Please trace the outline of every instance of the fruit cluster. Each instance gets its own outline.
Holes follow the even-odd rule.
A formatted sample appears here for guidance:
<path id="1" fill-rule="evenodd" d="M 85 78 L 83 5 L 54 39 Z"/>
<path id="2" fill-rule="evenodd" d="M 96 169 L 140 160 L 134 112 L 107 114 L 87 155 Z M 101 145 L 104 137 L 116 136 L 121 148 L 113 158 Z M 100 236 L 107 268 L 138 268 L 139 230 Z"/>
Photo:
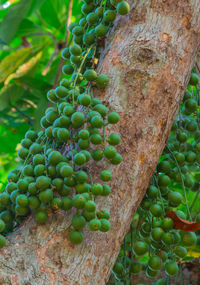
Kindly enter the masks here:
<path id="1" fill-rule="evenodd" d="M 169 278 L 182 278 L 182 273 L 181 264 L 187 258 L 188 250 L 195 247 L 195 245 L 200 243 L 199 231 L 186 231 L 184 227 L 181 229 L 174 229 L 175 223 L 178 222 L 166 214 L 172 211 L 176 213 L 177 217 L 190 222 L 200 222 L 200 209 L 199 205 L 200 183 L 200 103 L 200 93 L 199 78 L 194 69 L 193 71 L 177 117 L 173 124 L 169 138 L 147 191 L 133 219 L 129 233 L 125 239 L 108 284 L 129 284 L 133 284 L 133 276 L 143 272 L 149 279 L 158 280 L 148 284 L 157 285 L 164 285 L 169 284 Z M 166 278 L 159 279 L 159 271 L 165 271 Z M 185 226 L 188 226 L 186 221 Z"/>
<path id="2" fill-rule="evenodd" d="M 97 98 L 93 94 L 93 88 L 105 88 L 109 82 L 109 77 L 105 74 L 99 74 L 95 71 L 101 48 L 99 42 L 105 37 L 117 14 L 126 15 L 129 11 L 129 4 L 125 1 L 114 0 L 102 1 L 84 0 L 82 7 L 82 17 L 78 23 L 70 23 L 69 28 L 73 40 L 70 46 L 62 50 L 62 56 L 65 61 L 62 70 L 64 75 L 57 88 L 48 91 L 47 97 L 51 105 L 47 109 L 41 120 L 42 130 L 38 133 L 29 129 L 21 143 L 22 147 L 17 154 L 23 162 L 23 167 L 10 172 L 7 179 L 8 183 L 4 191 L 0 195 L 0 248 L 6 244 L 5 236 L 21 223 L 28 214 L 34 213 L 36 221 L 40 224 L 44 224 L 52 212 L 67 211 L 73 208 L 77 210 L 69 227 L 69 238 L 72 244 L 80 244 L 84 239 L 82 231 L 88 221 L 90 230 L 95 231 L 107 232 L 110 228 L 109 213 L 106 209 L 98 209 L 96 202 L 97 196 L 108 196 L 111 190 L 107 183 L 112 179 L 112 174 L 109 168 L 109 164 L 118 165 L 122 159 L 116 148 L 121 139 L 119 134 L 115 133 L 106 136 L 106 126 L 119 123 L 120 117 L 116 112 L 112 112 Z M 90 172 L 90 161 L 96 162 L 101 169 L 100 175 Z"/>

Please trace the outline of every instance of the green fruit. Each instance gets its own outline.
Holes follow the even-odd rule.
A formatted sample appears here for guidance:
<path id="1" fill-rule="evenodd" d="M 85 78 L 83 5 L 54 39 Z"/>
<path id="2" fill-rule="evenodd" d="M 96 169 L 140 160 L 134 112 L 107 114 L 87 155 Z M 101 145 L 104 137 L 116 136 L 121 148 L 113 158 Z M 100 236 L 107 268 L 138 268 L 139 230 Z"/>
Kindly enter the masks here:
<path id="1" fill-rule="evenodd" d="M 168 275 L 176 275 L 178 271 L 178 267 L 177 263 L 170 261 L 166 263 L 165 266 L 165 270 Z"/>
<path id="2" fill-rule="evenodd" d="M 4 224 L 8 224 L 12 223 L 13 219 L 13 215 L 11 211 L 9 210 L 5 210 L 1 212 L 0 215 L 0 219 L 1 219 L 6 223 Z"/>
<path id="3" fill-rule="evenodd" d="M 73 205 L 72 199 L 69 197 L 63 197 L 61 200 L 61 207 L 60 205 L 61 209 L 66 211 L 71 209 Z"/>
<path id="4" fill-rule="evenodd" d="M 90 144 L 89 140 L 85 140 L 79 139 L 78 141 L 78 145 L 80 149 L 84 150 L 89 148 Z"/>
<path id="5" fill-rule="evenodd" d="M 130 272 L 134 274 L 138 274 L 142 269 L 142 264 L 140 262 L 136 261 L 132 261 L 130 265 Z"/>
<path id="6" fill-rule="evenodd" d="M 79 45 L 75 44 L 71 46 L 70 49 L 69 48 L 71 54 L 75 56 L 77 56 L 81 55 L 82 51 L 81 47 Z"/>
<path id="7" fill-rule="evenodd" d="M 81 26 L 77 26 L 73 28 L 72 33 L 77 36 L 81 36 L 84 32 L 83 28 Z"/>
<path id="8" fill-rule="evenodd" d="M 48 219 L 48 213 L 45 211 L 38 211 L 35 216 L 35 218 L 37 222 L 37 223 L 42 224 L 44 224 Z"/>
<path id="9" fill-rule="evenodd" d="M 33 165 L 41 164 L 45 164 L 45 157 L 41 154 L 36 154 L 33 158 Z"/>
<path id="10" fill-rule="evenodd" d="M 197 241 L 197 237 L 195 233 L 193 232 L 184 232 L 182 235 L 182 242 L 183 246 L 189 247 L 191 246 L 195 246 Z"/>
<path id="11" fill-rule="evenodd" d="M 0 194 L 0 204 L 4 206 L 8 206 L 10 203 L 10 195 L 4 191 L 4 192 Z"/>
<path id="12" fill-rule="evenodd" d="M 29 147 L 30 149 L 30 145 L 31 146 L 33 142 L 29 139 L 23 139 L 21 142 L 21 144 L 23 147 L 28 149 Z"/>
<path id="13" fill-rule="evenodd" d="M 85 216 L 77 215 L 73 217 L 72 222 L 72 227 L 73 225 L 74 229 L 79 230 L 83 229 L 85 227 L 86 223 L 86 219 L 83 217 Z"/>
<path id="14" fill-rule="evenodd" d="M 148 247 L 147 243 L 146 243 L 142 241 L 136 241 L 134 244 L 133 248 L 135 253 L 136 253 L 136 255 L 140 256 L 145 254 L 148 250 Z"/>
<path id="15" fill-rule="evenodd" d="M 29 199 L 29 208 L 31 209 L 35 209 L 39 208 L 40 204 L 40 203 L 39 199 L 35 196 L 29 196 L 28 201 Z"/>
<path id="16" fill-rule="evenodd" d="M 110 160 L 111 164 L 117 165 L 121 163 L 122 159 L 122 156 L 118 153 L 116 153 L 114 157 Z"/>
<path id="17" fill-rule="evenodd" d="M 97 150 L 93 150 L 91 154 L 92 158 L 96 161 L 100 161 L 103 157 L 104 153 L 101 149 L 95 149 Z"/>
<path id="18" fill-rule="evenodd" d="M 70 64 L 65 64 L 62 68 L 62 72 L 67 75 L 69 75 L 73 74 L 74 70 L 74 67 Z"/>
<path id="19" fill-rule="evenodd" d="M 63 86 L 59 86 L 55 89 L 55 93 L 57 97 L 57 98 L 61 99 L 66 98 L 66 97 L 68 93 L 68 89 L 67 89 Z M 55 111 L 56 115 L 57 115 L 57 114 Z M 47 120 L 49 121 L 48 118 Z"/>
<path id="20" fill-rule="evenodd" d="M 101 196 L 108 196 L 110 194 L 111 190 L 110 186 L 108 185 L 103 184 L 102 187 L 103 185 L 103 193 L 102 191 Z"/>
<path id="21" fill-rule="evenodd" d="M 77 172 L 76 171 L 75 178 L 78 183 L 83 183 L 87 181 L 88 180 L 88 176 L 86 172 L 81 170 Z"/>
<path id="22" fill-rule="evenodd" d="M 70 57 L 70 55 L 69 48 L 64 48 L 62 51 L 62 58 L 66 60 Z"/>
<path id="23" fill-rule="evenodd" d="M 49 90 L 47 94 L 47 98 L 50 102 L 55 103 L 58 101 L 58 98 L 56 97 L 55 90 Z M 45 128 L 45 123 L 46 125 L 45 118 L 46 117 L 43 117 L 40 122 L 42 127 Z"/>
<path id="24" fill-rule="evenodd" d="M 100 184 L 94 184 L 93 183 L 92 188 L 91 190 L 93 195 L 101 195 L 103 191 L 103 186 Z"/>
<path id="25" fill-rule="evenodd" d="M 0 248 L 3 248 L 6 244 L 6 238 L 2 235 L 0 235 Z"/>
<path id="26" fill-rule="evenodd" d="M 103 170 L 100 174 L 101 181 L 102 180 L 106 182 L 111 180 L 112 178 L 112 173 L 108 170 Z"/>
<path id="27" fill-rule="evenodd" d="M 117 13 L 120 15 L 124 15 L 128 14 L 130 10 L 130 6 L 129 6 L 128 2 L 124 1 L 120 1 L 117 5 Z"/>
<path id="28" fill-rule="evenodd" d="M 18 205 L 15 206 L 15 211 L 17 215 L 22 216 L 24 216 L 28 215 L 29 211 L 29 208 L 27 207 L 22 207 Z"/>
<path id="29" fill-rule="evenodd" d="M 86 162 L 86 158 L 85 158 L 84 154 L 80 153 L 78 153 L 74 156 L 74 160 L 73 158 L 75 164 L 78 165 L 82 165 Z"/>
<path id="30" fill-rule="evenodd" d="M 27 181 L 24 179 L 20 179 L 17 183 L 17 187 L 20 192 L 22 193 L 26 192 L 28 188 L 28 183 L 29 185 L 28 181 Z"/>
<path id="31" fill-rule="evenodd" d="M 83 37 L 83 41 L 86 46 L 88 46 L 92 45 L 95 41 L 95 37 L 94 33 L 88 32 L 90 33 L 85 33 Z"/>
<path id="32" fill-rule="evenodd" d="M 160 175 L 158 179 L 158 182 L 159 186 L 163 186 L 166 187 L 170 184 L 170 180 L 169 176 L 165 175 Z"/>
<path id="33" fill-rule="evenodd" d="M 29 139 L 34 142 L 37 138 L 38 136 L 36 132 L 32 130 L 30 130 L 26 132 L 25 137 L 25 138 Z"/>
<path id="34" fill-rule="evenodd" d="M 96 25 L 95 32 L 97 37 L 100 38 L 106 36 L 106 35 L 108 31 L 108 27 L 104 25 L 102 23 L 100 24 L 97 26 Z"/>
<path id="35" fill-rule="evenodd" d="M 62 159 L 62 154 L 58 151 L 52 151 L 48 156 L 48 160 L 50 164 L 55 165 L 56 165 L 60 162 L 61 162 L 63 158 Z"/>
<path id="36" fill-rule="evenodd" d="M 81 112 L 77 112 L 73 113 L 73 114 L 71 118 L 72 123 L 75 128 L 79 128 L 80 127 L 84 124 L 85 120 L 85 117 L 83 113 Z"/>
<path id="37" fill-rule="evenodd" d="M 70 82 L 65 78 L 63 78 L 60 82 L 60 86 L 64 86 L 66 89 L 70 88 Z M 60 112 L 62 112 L 64 107 L 66 104 L 66 102 L 63 102 L 59 104 L 59 108 L 58 108 Z"/>
<path id="38" fill-rule="evenodd" d="M 75 111 L 74 107 L 73 106 L 69 104 L 70 105 L 66 105 L 63 110 L 64 115 L 67 116 L 71 116 Z"/>
<path id="39" fill-rule="evenodd" d="M 24 148 L 21 148 L 18 152 L 18 157 L 23 160 L 25 160 L 27 157 L 29 153 L 28 149 Z"/>
<path id="40" fill-rule="evenodd" d="M 114 134 L 112 134 L 108 137 L 107 142 L 111 145 L 118 145 L 120 143 L 121 139 L 120 135 L 116 134 L 112 133 Z"/>
<path id="41" fill-rule="evenodd" d="M 97 134 L 94 134 L 90 136 L 90 140 L 93 144 L 97 145 L 102 143 L 102 139 L 101 135 Z"/>
<path id="42" fill-rule="evenodd" d="M 43 150 L 42 149 L 41 145 L 37 143 L 33 143 L 30 147 L 29 152 L 30 150 L 30 153 L 34 155 L 39 153 Z"/>
<path id="43" fill-rule="evenodd" d="M 104 154 L 107 159 L 111 159 L 115 157 L 113 156 L 115 156 L 117 152 L 115 148 L 111 146 L 109 146 L 105 148 L 104 153 Z"/>
<path id="44" fill-rule="evenodd" d="M 102 209 L 96 213 L 97 217 L 100 219 L 109 219 L 110 218 L 110 214 L 107 210 L 103 209 Z"/>
<path id="45" fill-rule="evenodd" d="M 82 242 L 84 238 L 82 233 L 78 231 L 73 230 L 71 231 L 70 231 L 69 236 L 70 242 L 73 244 L 77 244 L 75 245 L 82 243 Z"/>
<path id="46" fill-rule="evenodd" d="M 101 224 L 100 220 L 96 219 L 92 219 L 89 223 L 89 226 L 90 230 L 95 231 L 99 230 L 101 226 Z"/>
<path id="47" fill-rule="evenodd" d="M 160 257 L 156 256 L 153 256 L 149 258 L 148 263 L 149 267 L 153 270 L 159 270 L 161 267 L 161 261 Z"/>
<path id="48" fill-rule="evenodd" d="M 177 131 L 177 136 L 176 137 L 178 141 L 182 143 L 186 142 L 188 138 L 187 133 L 183 131 L 179 131 L 178 133 Z"/>
<path id="49" fill-rule="evenodd" d="M 51 189 L 47 189 L 39 193 L 39 198 L 41 202 L 45 203 L 49 203 L 53 198 L 53 191 Z"/>
<path id="50" fill-rule="evenodd" d="M 54 210 L 58 210 L 60 207 L 61 209 L 62 201 L 61 199 L 56 197 L 57 198 L 53 198 L 50 204 L 51 208 Z"/>
<path id="51" fill-rule="evenodd" d="M 106 232 L 109 231 L 110 227 L 111 227 L 110 222 L 106 219 L 100 219 L 100 221 L 101 225 L 99 230 L 102 232 Z"/>
<path id="52" fill-rule="evenodd" d="M 167 231 L 172 229 L 174 225 L 174 223 L 172 219 L 167 217 L 166 219 L 165 217 L 162 221 L 162 228 Z"/>
<path id="53" fill-rule="evenodd" d="M 7 192 L 7 193 L 11 194 L 13 191 L 17 189 L 17 184 L 13 182 L 11 182 L 7 184 L 5 189 Z"/>
<path id="54" fill-rule="evenodd" d="M 187 249 L 181 246 L 179 246 L 174 249 L 174 253 L 180 258 L 184 258 L 187 254 Z"/>
<path id="55" fill-rule="evenodd" d="M 89 106 L 91 102 L 91 96 L 87 94 L 81 94 L 78 98 L 79 103 L 84 106 Z"/>
<path id="56" fill-rule="evenodd" d="M 162 207 L 161 206 L 157 204 L 153 204 L 150 208 L 150 211 L 153 216 L 158 217 L 162 216 L 163 212 Z"/>
<path id="57" fill-rule="evenodd" d="M 122 276 L 124 271 L 124 267 L 123 267 L 122 263 L 116 262 L 113 268 L 113 270 L 117 275 Z"/>
<path id="58" fill-rule="evenodd" d="M 98 15 L 94 12 L 92 12 L 88 14 L 86 18 L 87 21 L 90 26 L 95 25 L 96 24 L 98 20 Z"/>
<path id="59" fill-rule="evenodd" d="M 186 100 L 184 104 L 185 104 L 185 107 L 187 111 L 191 113 L 196 111 L 197 107 L 197 103 L 196 100 L 192 99 L 187 99 L 189 100 Z"/>
<path id="60" fill-rule="evenodd" d="M 199 84 L 199 78 L 197 74 L 196 73 L 192 73 L 190 77 L 189 85 L 190 84 L 194 86 L 197 86 L 195 85 Z"/>
<path id="61" fill-rule="evenodd" d="M 40 176 L 44 175 L 46 169 L 44 165 L 43 164 L 39 164 L 35 166 L 34 169 L 34 175 L 36 176 Z"/>
<path id="62" fill-rule="evenodd" d="M 113 124 L 115 124 L 119 122 L 120 118 L 120 116 L 115 112 L 113 112 L 109 114 L 108 117 L 108 123 Z"/>
<path id="63" fill-rule="evenodd" d="M 151 269 L 149 266 L 146 268 L 146 276 L 150 278 L 154 278 L 158 273 L 158 271 L 156 270 Z"/>
<path id="64" fill-rule="evenodd" d="M 177 206 L 182 202 L 183 198 L 182 194 L 178 192 L 174 191 L 170 191 L 168 194 L 168 198 L 171 204 L 175 206 Z"/>
<path id="65" fill-rule="evenodd" d="M 94 111 L 98 112 L 97 115 L 98 113 L 103 117 L 105 117 L 107 115 L 108 111 L 108 109 L 105 105 L 101 104 L 98 104 L 94 106 Z"/>
<path id="66" fill-rule="evenodd" d="M 29 203 L 28 198 L 26 195 L 22 194 L 18 196 L 17 195 L 16 202 L 17 204 L 22 207 L 27 207 Z"/>
<path id="67" fill-rule="evenodd" d="M 96 203 L 93 201 L 89 201 L 87 202 L 86 202 L 84 207 L 86 211 L 90 212 L 94 212 L 96 209 Z"/>
<path id="68" fill-rule="evenodd" d="M 151 236 L 153 240 L 158 242 L 161 241 L 163 233 L 164 233 L 163 229 L 159 227 L 154 227 L 156 228 L 153 228 L 151 232 Z"/>
<path id="69" fill-rule="evenodd" d="M 94 116 L 93 118 L 92 116 L 91 122 L 91 126 L 94 128 L 101 128 L 102 127 L 104 122 L 103 120 L 104 119 L 98 116 Z"/>
<path id="70" fill-rule="evenodd" d="M 105 74 L 101 74 L 97 76 L 96 83 L 97 87 L 102 88 L 104 88 L 108 85 L 109 81 L 109 77 Z"/>
<path id="71" fill-rule="evenodd" d="M 103 16 L 103 20 L 108 23 L 110 23 L 114 22 L 114 21 L 116 17 L 116 12 L 113 10 L 107 10 L 104 14 Z"/>
<path id="72" fill-rule="evenodd" d="M 36 180 L 36 185 L 38 189 L 42 190 L 46 189 L 50 186 L 51 180 L 51 179 L 45 176 L 39 176 Z"/>
<path id="73" fill-rule="evenodd" d="M 162 242 L 167 245 L 173 245 L 174 241 L 174 237 L 171 233 L 167 232 L 164 232 L 162 236 Z"/>
<path id="74" fill-rule="evenodd" d="M 0 220 L 0 232 L 3 232 L 6 226 L 4 221 L 1 219 Z"/>
<path id="75" fill-rule="evenodd" d="M 78 209 L 80 209 L 84 208 L 86 201 L 86 200 L 83 195 L 79 194 L 78 194 L 74 196 L 72 200 L 73 204 L 74 207 Z"/>
<path id="76" fill-rule="evenodd" d="M 63 165 L 60 169 L 60 173 L 62 177 L 71 177 L 73 173 L 73 168 L 70 166 L 66 164 L 67 165 Z"/>
<path id="77" fill-rule="evenodd" d="M 147 190 L 147 194 L 149 198 L 154 199 L 158 196 L 159 192 L 158 188 L 152 185 L 151 184 Z"/>

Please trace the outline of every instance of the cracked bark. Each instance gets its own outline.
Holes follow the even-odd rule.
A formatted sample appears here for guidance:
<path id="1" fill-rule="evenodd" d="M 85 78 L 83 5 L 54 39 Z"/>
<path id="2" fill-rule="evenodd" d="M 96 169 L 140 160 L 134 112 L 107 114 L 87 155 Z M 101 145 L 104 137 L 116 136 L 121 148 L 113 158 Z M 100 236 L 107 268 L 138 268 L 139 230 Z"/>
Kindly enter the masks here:
<path id="1" fill-rule="evenodd" d="M 108 132 L 117 131 L 121 134 L 122 142 L 118 149 L 123 156 L 123 163 L 113 169 L 112 192 L 108 199 L 97 199 L 98 205 L 111 210 L 111 221 L 112 229 L 106 234 L 90 232 L 88 229 L 84 230 L 85 239 L 82 245 L 72 246 L 68 240 L 68 233 L 63 231 L 71 221 L 72 213 L 54 215 L 46 226 L 38 226 L 31 217 L 16 232 L 9 236 L 7 246 L 0 251 L 0 284 L 25 285 L 52 285 L 70 284 L 77 285 L 106 284 L 118 253 L 123 239 L 128 229 L 131 219 L 145 192 L 169 133 L 172 122 L 177 110 L 189 78 L 200 43 L 200 0 L 166 0 L 157 0 L 135 1 L 131 0 L 132 8 L 128 17 L 118 17 L 106 42 L 106 46 L 101 56 L 98 70 L 111 76 L 109 88 L 97 95 L 108 104 L 110 109 L 119 112 L 121 116 L 120 124 L 109 129 Z"/>

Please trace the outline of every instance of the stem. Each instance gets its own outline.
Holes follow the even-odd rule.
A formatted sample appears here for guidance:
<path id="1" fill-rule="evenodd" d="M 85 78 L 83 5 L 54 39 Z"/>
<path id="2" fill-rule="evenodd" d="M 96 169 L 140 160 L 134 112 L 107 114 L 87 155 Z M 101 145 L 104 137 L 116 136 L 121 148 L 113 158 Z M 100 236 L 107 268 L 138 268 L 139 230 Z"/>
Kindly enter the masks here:
<path id="1" fill-rule="evenodd" d="M 200 192 L 200 191 L 197 191 L 197 192 L 190 207 L 190 212 L 191 212 L 194 206 Z"/>

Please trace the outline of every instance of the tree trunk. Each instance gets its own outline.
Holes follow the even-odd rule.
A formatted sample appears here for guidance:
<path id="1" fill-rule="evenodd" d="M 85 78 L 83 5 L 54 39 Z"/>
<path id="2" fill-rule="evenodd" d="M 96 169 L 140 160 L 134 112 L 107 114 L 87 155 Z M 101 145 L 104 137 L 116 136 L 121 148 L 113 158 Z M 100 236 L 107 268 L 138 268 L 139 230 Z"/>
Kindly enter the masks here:
<path id="1" fill-rule="evenodd" d="M 132 8 L 128 16 L 122 18 L 118 17 L 108 39 L 99 64 L 99 71 L 107 74 L 111 77 L 109 87 L 98 95 L 108 104 L 110 109 L 120 113 L 121 119 L 118 126 L 110 128 L 109 132 L 114 131 L 121 133 L 122 141 L 118 149 L 123 156 L 123 161 L 120 166 L 115 167 L 111 184 L 112 192 L 108 199 L 102 198 L 97 198 L 98 208 L 110 209 L 112 229 L 107 233 L 95 233 L 84 229 L 85 240 L 80 246 L 74 246 L 69 243 L 67 231 L 63 231 L 70 223 L 72 215 L 71 213 L 53 215 L 49 223 L 43 226 L 38 226 L 30 216 L 23 226 L 10 236 L 8 244 L 0 253 L 0 284 L 25 285 L 59 285 L 63 284 L 76 285 L 95 285 L 106 284 L 124 237 L 128 229 L 132 217 L 142 199 L 148 185 L 168 136 L 172 123 L 188 81 L 200 43 L 200 0 L 149 0 L 143 1 L 131 0 Z M 95 170 L 99 173 L 97 166 Z"/>

